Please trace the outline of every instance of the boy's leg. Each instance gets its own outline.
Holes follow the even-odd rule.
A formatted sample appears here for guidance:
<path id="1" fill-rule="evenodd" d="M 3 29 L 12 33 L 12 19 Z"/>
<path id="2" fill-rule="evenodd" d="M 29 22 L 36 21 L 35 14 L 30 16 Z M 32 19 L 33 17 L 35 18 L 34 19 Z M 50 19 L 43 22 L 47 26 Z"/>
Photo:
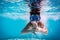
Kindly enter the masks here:
<path id="1" fill-rule="evenodd" d="M 40 26 L 42 28 L 44 28 L 44 24 L 40 21 L 37 21 L 39 27 Z"/>
<path id="2" fill-rule="evenodd" d="M 35 33 L 38 27 L 38 26 L 37 22 L 31 22 L 34 28 L 33 34 L 34 33 Z"/>
<path id="3" fill-rule="evenodd" d="M 34 26 L 38 27 L 38 26 L 37 22 L 33 21 L 31 22 Z"/>

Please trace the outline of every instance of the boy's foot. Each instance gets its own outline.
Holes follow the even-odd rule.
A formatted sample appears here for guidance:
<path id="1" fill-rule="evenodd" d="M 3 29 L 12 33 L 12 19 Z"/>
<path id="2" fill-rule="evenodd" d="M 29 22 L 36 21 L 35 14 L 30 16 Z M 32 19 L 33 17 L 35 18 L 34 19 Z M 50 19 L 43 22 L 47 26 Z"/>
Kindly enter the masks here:
<path id="1" fill-rule="evenodd" d="M 47 29 L 45 28 L 43 28 L 37 27 L 36 31 L 42 32 L 46 34 L 48 33 Z"/>

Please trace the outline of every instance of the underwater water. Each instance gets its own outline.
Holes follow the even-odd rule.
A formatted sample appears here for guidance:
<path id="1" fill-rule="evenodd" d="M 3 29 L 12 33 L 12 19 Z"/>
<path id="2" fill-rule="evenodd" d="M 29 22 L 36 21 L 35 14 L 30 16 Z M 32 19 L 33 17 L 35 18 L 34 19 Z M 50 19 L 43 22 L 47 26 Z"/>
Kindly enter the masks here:
<path id="1" fill-rule="evenodd" d="M 29 21 L 29 18 L 30 14 L 29 16 L 30 9 L 24 0 L 0 0 L 0 39 L 6 39 L 13 38 L 11 39 L 16 38 L 26 38 L 24 39 L 31 38 L 35 38 L 40 39 L 38 38 L 43 39 L 49 39 L 53 40 L 53 39 L 57 40 L 60 39 L 60 1 L 58 0 L 46 0 L 42 2 L 42 6 L 43 5 L 41 9 L 41 21 L 45 24 L 45 28 L 46 26 L 48 30 L 48 34 L 46 35 L 42 33 L 39 32 L 38 34 L 37 32 L 35 36 L 33 33 L 22 34 L 21 32 L 25 27 Z"/>

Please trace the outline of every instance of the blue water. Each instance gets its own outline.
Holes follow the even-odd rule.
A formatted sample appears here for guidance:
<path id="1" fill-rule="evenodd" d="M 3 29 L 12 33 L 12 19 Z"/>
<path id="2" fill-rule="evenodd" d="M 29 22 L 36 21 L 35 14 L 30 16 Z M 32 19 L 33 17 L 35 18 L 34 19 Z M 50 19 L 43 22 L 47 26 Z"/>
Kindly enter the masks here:
<path id="1" fill-rule="evenodd" d="M 6 15 L 7 17 L 4 16 L 2 15 L 5 15 L 5 13 L 10 13 L 11 15 L 12 13 L 20 13 L 20 14 L 24 15 L 26 12 L 29 12 L 29 10 L 30 10 L 28 6 L 27 7 L 24 0 L 19 2 L 14 2 L 14 1 L 13 2 L 8 2 L 8 1 L 0 0 L 0 38 L 4 39 L 7 38 L 8 40 L 9 38 L 41 38 L 41 39 L 44 38 L 44 39 L 57 39 L 57 40 L 60 39 L 60 31 L 59 30 L 60 30 L 60 18 L 58 18 L 58 20 L 55 21 L 52 19 L 51 18 L 47 20 L 47 24 L 48 25 L 47 28 L 48 28 L 48 35 L 40 34 L 38 33 L 37 36 L 31 33 L 28 34 L 24 34 L 24 35 L 21 34 L 21 32 L 25 26 L 26 26 L 28 22 L 27 22 L 27 20 L 19 19 L 19 18 L 14 20 L 14 19 L 11 19 L 12 17 L 10 18 L 10 17 L 8 17 L 8 16 L 10 16 L 9 14 L 8 16 Z M 53 12 L 54 15 L 52 16 L 57 15 L 57 16 L 60 17 L 60 16 L 58 16 L 58 15 L 60 15 L 59 11 L 60 12 L 60 1 L 59 0 L 49 0 L 50 1 L 50 4 L 47 6 L 54 7 L 58 9 L 51 9 L 46 12 L 50 12 L 51 13 Z M 21 10 L 21 7 L 23 10 Z M 15 15 L 12 15 L 15 16 Z M 11 8 L 11 7 L 13 7 Z M 59 13 L 59 14 L 58 13 Z M 52 14 L 51 15 L 52 15 Z"/>

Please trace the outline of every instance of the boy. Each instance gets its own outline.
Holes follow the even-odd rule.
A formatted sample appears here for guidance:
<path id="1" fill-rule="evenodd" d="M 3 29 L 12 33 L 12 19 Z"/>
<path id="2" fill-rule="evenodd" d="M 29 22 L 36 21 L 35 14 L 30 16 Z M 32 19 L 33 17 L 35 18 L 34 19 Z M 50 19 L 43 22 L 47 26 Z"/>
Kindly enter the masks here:
<path id="1" fill-rule="evenodd" d="M 30 20 L 32 24 L 36 26 L 36 32 L 37 30 L 42 32 L 47 33 L 47 29 L 43 26 L 45 25 L 39 20 L 41 19 L 40 14 L 40 8 L 41 10 L 40 5 L 41 0 L 30 0 L 30 6 L 31 10 L 30 15 Z"/>

